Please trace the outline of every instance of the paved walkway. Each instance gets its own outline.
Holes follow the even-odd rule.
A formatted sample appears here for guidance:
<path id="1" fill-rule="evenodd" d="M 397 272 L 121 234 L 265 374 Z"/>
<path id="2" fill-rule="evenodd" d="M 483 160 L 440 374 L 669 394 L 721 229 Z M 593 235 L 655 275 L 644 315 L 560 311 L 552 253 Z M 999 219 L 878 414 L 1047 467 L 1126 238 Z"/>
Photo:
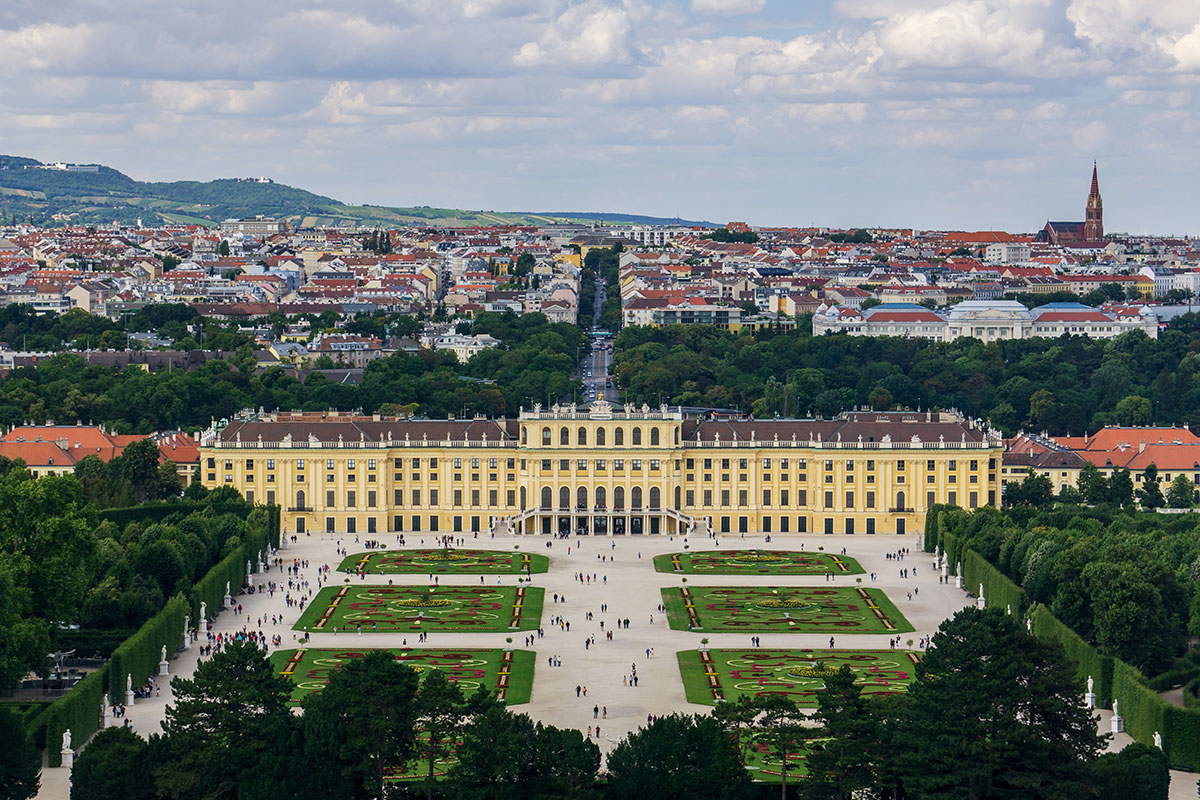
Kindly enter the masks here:
<path id="1" fill-rule="evenodd" d="M 748 647 L 750 635 L 674 632 L 658 609 L 661 587 L 681 585 L 680 576 L 654 572 L 653 555 L 683 550 L 684 537 L 627 537 L 556 539 L 548 549 L 546 539 L 509 537 L 468 539 L 465 546 L 505 550 L 515 548 L 551 556 L 550 573 L 533 576 L 533 584 L 547 590 L 542 623 L 546 633 L 534 646 L 537 656 L 531 703 L 511 707 L 548 724 L 585 731 L 598 723 L 591 717 L 594 704 L 607 708 L 607 718 L 599 720 L 601 735 L 597 742 L 606 754 L 618 740 L 647 722 L 647 714 L 706 713 L 711 707 L 687 703 L 675 656 L 676 651 L 697 648 L 705 635 L 711 648 Z M 768 546 L 762 536 L 687 539 L 691 552 L 759 546 L 838 552 L 843 548 L 879 579 L 873 585 L 865 575 L 836 576 L 832 585 L 851 586 L 862 576 L 863 584 L 884 590 L 917 631 L 901 635 L 903 644 L 934 633 L 942 621 L 974 600 L 951 584 L 939 584 L 931 555 L 920 553 L 915 536 L 776 536 Z M 262 616 L 269 620 L 261 629 L 265 635 L 281 634 L 283 650 L 298 646 L 298 633 L 290 630 L 301 610 L 285 606 L 284 593 L 277 590 L 273 599 L 266 594 L 238 594 L 242 615 L 223 611 L 210 627 L 213 632 L 236 633 Z M 333 566 L 330 584 L 339 585 L 346 576 L 338 572 L 337 540 L 312 535 L 278 554 L 287 561 L 306 558 L 309 567 L 300 571 L 315 596 L 319 566 Z M 163 685 L 159 696 L 138 700 L 126 713 L 135 731 L 144 736 L 158 732 L 172 696 L 169 686 Z M 312 634 L 308 647 L 400 647 L 407 635 L 402 633 Z M 823 577 L 686 575 L 689 585 L 733 585 L 824 584 Z M 504 647 L 507 633 L 431 633 L 422 647 Z M 759 634 L 763 648 L 826 648 L 829 634 Z M 59 800 L 68 796 L 66 769 L 45 769 L 40 798 Z M 837 646 L 859 649 L 888 649 L 888 634 L 838 635 Z M 194 645 L 171 660 L 170 674 L 192 676 L 197 664 L 199 646 Z M 390 575 L 353 579 L 355 583 L 427 584 L 427 575 Z M 1194 797 L 1196 777 L 1185 773 L 1173 776 L 1172 797 Z M 606 641 L 599 622 L 608 630 L 618 618 L 630 618 L 630 630 L 614 630 L 614 641 Z M 278 568 L 254 577 L 256 584 L 268 579 L 286 585 L 288 574 Z M 436 546 L 434 540 L 406 535 L 407 549 Z M 442 577 L 441 585 L 471 585 L 474 576 Z M 905 546 L 914 551 L 902 562 L 888 560 L 887 555 Z M 638 687 L 622 685 L 633 664 L 637 666 Z M 556 614 L 571 622 L 569 633 L 548 622 Z M 597 576 L 590 585 L 580 583 L 574 576 L 578 571 Z M 352 538 L 339 540 L 350 553 L 362 551 Z M 575 685 L 587 686 L 587 697 L 576 698 Z M 597 644 L 585 651 L 584 640 L 594 633 Z M 559 656 L 562 667 L 548 667 L 547 658 Z M 517 575 L 501 577 L 504 585 L 516 585 Z M 917 571 L 915 577 L 900 578 L 901 568 Z M 1118 749 L 1131 740 L 1122 735 L 1112 745 Z M 378 537 L 386 547 L 397 548 L 396 540 Z M 520 647 L 525 632 L 513 634 L 514 646 Z M 278 625 L 269 624 L 271 614 L 283 617 Z M 908 601 L 907 593 L 919 587 L 919 595 Z M 556 604 L 551 600 L 554 593 L 566 599 Z M 600 604 L 608 604 L 608 614 L 600 614 Z"/>

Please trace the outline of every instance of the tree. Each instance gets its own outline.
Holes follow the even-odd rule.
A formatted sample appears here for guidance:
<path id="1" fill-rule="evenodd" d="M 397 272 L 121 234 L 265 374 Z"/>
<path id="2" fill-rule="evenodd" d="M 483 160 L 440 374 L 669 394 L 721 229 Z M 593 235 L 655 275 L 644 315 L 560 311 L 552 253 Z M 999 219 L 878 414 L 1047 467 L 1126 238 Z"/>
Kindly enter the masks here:
<path id="1" fill-rule="evenodd" d="M 1115 469 L 1109 480 L 1109 501 L 1124 507 L 1133 506 L 1134 496 L 1134 488 L 1132 478 L 1128 469 Z"/>
<path id="2" fill-rule="evenodd" d="M 1171 508 L 1183 509 L 1194 507 L 1194 486 L 1185 475 L 1180 474 L 1173 480 L 1168 489 L 1166 499 L 1167 505 Z"/>
<path id="3" fill-rule="evenodd" d="M 734 701 L 720 700 L 712 711 L 712 717 L 720 722 L 724 730 L 732 734 L 739 756 L 745 762 L 745 752 L 742 739 L 742 732 L 751 726 L 759 713 L 755 698 L 747 694 L 742 694 Z M 706 646 L 707 638 L 701 642 Z"/>
<path id="4" fill-rule="evenodd" d="M 400 664 L 390 652 L 376 650 L 345 664 L 331 676 L 322 692 L 309 695 L 304 702 L 305 746 L 311 759 L 321 765 L 317 773 L 324 781 L 323 786 L 342 796 L 357 798 L 383 798 L 385 794 L 385 776 L 387 768 L 402 766 L 416 754 L 415 734 L 417 673 L 407 666 Z"/>
<path id="5" fill-rule="evenodd" d="M 736 751 L 731 737 L 712 716 L 672 715 L 659 717 L 646 727 L 633 732 L 617 744 L 608 757 L 610 796 L 616 800 L 738 800 L 751 796 L 751 781 Z"/>
<path id="6" fill-rule="evenodd" d="M 527 798 L 567 798 L 581 796 L 593 783 L 600 764 L 600 749 L 577 730 L 564 730 L 534 722 L 526 714 L 513 714 L 481 692 L 468 701 L 467 708 L 473 719 L 464 732 L 462 743 L 457 752 L 459 762 L 451 771 L 446 782 L 459 800 L 523 800 Z"/>
<path id="7" fill-rule="evenodd" d="M 217 248 L 218 255 L 225 257 L 230 256 L 230 246 L 227 239 L 222 239 Z"/>
<path id="8" fill-rule="evenodd" d="M 855 682 L 855 675 L 844 663 L 835 674 L 824 679 L 825 688 L 817 694 L 817 710 L 815 716 L 824 727 L 824 733 L 830 737 L 824 744 L 815 748 L 808 758 L 809 776 L 827 790 L 823 794 L 843 800 L 848 800 L 858 790 L 873 784 L 872 753 L 876 746 L 879 721 Z"/>
<path id="9" fill-rule="evenodd" d="M 882 411 L 890 410 L 895 402 L 892 393 L 885 388 L 877 385 L 869 394 L 867 400 L 873 410 Z"/>
<path id="10" fill-rule="evenodd" d="M 1103 743 L 1087 710 L 1078 702 L 1078 679 L 1059 645 L 1037 639 L 999 609 L 966 608 L 942 624 L 917 669 L 917 678 L 910 688 L 898 729 L 906 746 L 895 753 L 895 765 L 906 793 L 915 797 L 963 797 L 973 800 L 1019 796 L 1066 800 L 1079 797 L 1079 787 L 1086 779 L 1087 762 L 1098 754 Z"/>
<path id="11" fill-rule="evenodd" d="M 126 445 L 120 457 L 115 459 L 117 472 L 130 483 L 137 499 L 153 499 L 157 497 L 159 481 L 159 462 L 160 452 L 156 443 L 147 437 Z"/>
<path id="12" fill-rule="evenodd" d="M 759 741 L 765 742 L 770 750 L 780 760 L 781 788 L 781 799 L 786 800 L 787 794 L 787 778 L 790 765 L 789 756 L 800 751 L 799 742 L 804 736 L 804 729 L 800 726 L 801 716 L 794 701 L 783 695 L 768 694 L 758 698 L 758 705 L 761 716 L 757 723 Z"/>
<path id="13" fill-rule="evenodd" d="M 5 708 L 0 708 L 0 800 L 29 800 L 38 794 L 41 763 L 39 750 L 26 733 L 19 717 Z"/>
<path id="14" fill-rule="evenodd" d="M 1108 501 L 1110 493 L 1108 481 L 1093 463 L 1087 462 L 1082 466 L 1078 480 L 1078 488 L 1084 499 L 1089 505 L 1097 505 Z"/>
<path id="15" fill-rule="evenodd" d="M 1134 797 L 1140 800 L 1167 800 L 1169 794 L 1170 776 L 1166 755 L 1159 749 L 1135 742 L 1128 745 L 1118 752 L 1105 754 L 1094 760 L 1090 766 L 1092 782 L 1101 800 L 1129 800 Z"/>
<path id="16" fill-rule="evenodd" d="M 192 679 L 175 678 L 172 683 L 176 704 L 167 708 L 164 727 L 168 757 L 156 770 L 159 792 L 173 798 L 222 798 L 238 796 L 238 788 L 252 780 L 271 748 L 286 740 L 285 732 L 294 719 L 286 705 L 292 688 L 289 680 L 277 675 L 261 650 L 250 642 L 234 642 L 199 665 Z"/>
<path id="17" fill-rule="evenodd" d="M 1152 417 L 1152 411 L 1150 401 L 1143 397 L 1136 395 L 1129 395 L 1116 404 L 1115 412 L 1121 425 L 1128 426 L 1142 426 L 1150 424 Z"/>
<path id="18" fill-rule="evenodd" d="M 1010 483 L 1005 489 L 1005 501 L 1009 506 L 1024 505 L 1039 507 L 1051 504 L 1054 498 L 1053 485 L 1049 477 L 1041 473 L 1031 470 L 1020 483 Z"/>
<path id="19" fill-rule="evenodd" d="M 1161 488 L 1161 483 L 1156 465 L 1152 463 L 1143 471 L 1141 488 L 1137 490 L 1137 496 L 1142 509 L 1153 510 L 1159 508 L 1164 504 L 1164 500 Z"/>
<path id="20" fill-rule="evenodd" d="M 463 696 L 456 684 L 450 682 L 442 670 L 432 670 L 425 678 L 417 693 L 415 706 L 417 725 L 421 733 L 417 740 L 417 750 L 420 757 L 428 762 L 426 786 L 428 800 L 432 800 L 435 786 L 434 775 L 435 763 L 445 759 L 451 754 L 462 724 L 463 714 Z"/>
<path id="21" fill-rule="evenodd" d="M 129 728 L 118 727 L 101 730 L 76 758 L 71 774 L 71 800 L 153 800 L 156 796 L 154 780 L 147 780 L 147 774 L 152 771 L 149 762 L 150 745 Z"/>

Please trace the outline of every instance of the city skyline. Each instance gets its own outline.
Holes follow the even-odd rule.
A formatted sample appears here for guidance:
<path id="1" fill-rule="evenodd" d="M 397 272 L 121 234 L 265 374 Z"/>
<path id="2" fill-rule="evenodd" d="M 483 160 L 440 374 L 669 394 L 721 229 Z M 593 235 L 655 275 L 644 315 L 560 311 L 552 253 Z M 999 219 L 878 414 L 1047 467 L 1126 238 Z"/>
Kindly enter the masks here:
<path id="1" fill-rule="evenodd" d="M 24 6 L 0 12 L 0 105 L 9 123 L 0 135 L 0 151 L 42 159 L 103 162 L 141 180 L 184 180 L 259 174 L 351 203 L 542 211 L 590 210 L 759 224 L 1037 230 L 1049 219 L 1075 218 L 1086 195 L 1086 168 L 1099 160 L 1110 230 L 1183 235 L 1194 229 L 1186 200 L 1198 166 L 1190 142 L 1198 121 L 1192 87 L 1200 67 L 1200 10 L 1188 3 L 1048 2 L 842 0 L 797 4 L 760 0 L 693 0 L 687 3 L 622 0 L 461 0 L 441 3 L 410 2 L 383 9 L 352 2 L 333 9 L 318 3 L 196 9 L 94 3 Z"/>

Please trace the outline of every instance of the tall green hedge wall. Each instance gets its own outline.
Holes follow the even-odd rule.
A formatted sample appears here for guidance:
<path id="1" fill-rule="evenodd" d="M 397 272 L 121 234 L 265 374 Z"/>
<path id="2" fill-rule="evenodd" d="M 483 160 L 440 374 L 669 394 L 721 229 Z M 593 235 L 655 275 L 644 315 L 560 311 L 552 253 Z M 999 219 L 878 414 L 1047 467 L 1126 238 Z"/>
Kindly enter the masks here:
<path id="1" fill-rule="evenodd" d="M 1028 603 L 1027 595 L 1023 590 L 988 562 L 974 550 L 967 550 L 963 562 L 965 588 L 977 594 L 982 583 L 986 605 L 990 608 L 1010 609 L 1013 615 L 1020 616 Z"/>
<path id="2" fill-rule="evenodd" d="M 1040 638 L 1056 640 L 1064 649 L 1068 657 L 1076 667 L 1076 673 L 1079 679 L 1081 698 L 1086 689 L 1087 677 L 1093 678 L 1098 707 L 1105 708 L 1110 707 L 1113 694 L 1114 659 L 1098 652 L 1071 629 L 1054 617 L 1046 607 L 1035 603 L 1029 611 L 1034 634 Z"/>
<path id="3" fill-rule="evenodd" d="M 47 713 L 45 743 L 49 767 L 61 767 L 62 733 L 69 728 L 72 733 L 72 747 L 78 749 L 99 726 L 109 665 L 105 664 L 101 669 L 88 674 L 63 697 L 51 705 Z"/>

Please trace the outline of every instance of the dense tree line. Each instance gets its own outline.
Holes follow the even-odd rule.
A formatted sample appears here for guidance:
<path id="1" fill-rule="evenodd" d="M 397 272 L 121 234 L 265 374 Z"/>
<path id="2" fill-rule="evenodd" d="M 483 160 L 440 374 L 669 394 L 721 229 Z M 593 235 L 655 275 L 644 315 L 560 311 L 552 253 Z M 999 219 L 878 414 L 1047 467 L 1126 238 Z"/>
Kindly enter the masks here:
<path id="1" fill-rule="evenodd" d="M 807 722 L 788 698 L 772 694 L 720 704 L 710 715 L 659 717 L 617 743 L 602 774 L 599 748 L 578 731 L 556 729 L 507 710 L 482 691 L 467 698 L 436 669 L 423 678 L 385 651 L 373 651 L 334 672 L 323 690 L 305 698 L 301 717 L 286 708 L 291 683 L 275 673 L 263 653 L 250 644 L 235 644 L 201 663 L 192 679 L 173 679 L 175 704 L 169 708 L 163 734 L 145 741 L 121 727 L 100 732 L 77 759 L 72 778 L 72 798 L 79 800 L 139 800 L 205 798 L 418 798 L 446 800 L 584 800 L 736 800 L 796 789 L 803 798 L 869 797 L 896 800 L 954 797 L 988 800 L 1014 797 L 1166 800 L 1168 769 L 1161 751 L 1134 745 L 1119 754 L 1099 755 L 1103 742 L 1088 711 L 1079 704 L 1075 675 L 1060 647 L 1035 638 L 1000 610 L 968 608 L 941 625 L 907 694 L 867 700 L 847 666 L 826 678 L 813 719 Z M 751 747 L 783 765 L 781 787 L 754 786 L 742 763 Z M 402 767 L 420 777 L 400 783 L 387 781 L 389 773 Z M 445 776 L 434 778 L 432 762 L 441 763 Z M 809 777 L 799 779 L 802 752 Z"/>
<path id="2" fill-rule="evenodd" d="M 1123 511 L 1113 506 L 1086 508 L 1061 506 L 1050 510 L 1027 507 L 1000 510 L 985 508 L 969 513 L 958 508 L 941 513 L 939 518 L 964 546 L 975 550 L 1026 591 L 1032 600 L 1046 605 L 1056 617 L 1104 653 L 1121 658 L 1151 677 L 1167 669 L 1186 648 L 1187 637 L 1200 634 L 1200 525 L 1194 515 L 1163 515 Z"/>
<path id="3" fill-rule="evenodd" d="M 121 432 L 147 433 L 155 430 L 196 429 L 248 407 L 274 409 L 408 411 L 435 417 L 464 414 L 515 415 L 520 407 L 570 396 L 579 386 L 571 377 L 584 336 L 576 325 L 548 322 L 542 314 L 521 315 L 480 313 L 470 326 L 473 333 L 488 333 L 501 341 L 503 346 L 480 353 L 462 365 L 451 351 L 401 352 L 368 364 L 361 385 L 336 383 L 319 373 L 309 373 L 302 382 L 279 367 L 258 371 L 254 354 L 246 345 L 227 360 L 211 361 L 193 371 L 148 372 L 135 366 L 120 370 L 90 365 L 74 354 L 61 354 L 34 366 L 14 369 L 0 381 L 0 423 L 12 425 L 27 421 L 106 422 Z"/>
<path id="4" fill-rule="evenodd" d="M 77 642 L 111 641 L 112 637 L 91 635 L 97 632 L 131 630 L 162 609 L 167 597 L 188 589 L 218 561 L 244 541 L 250 529 L 265 529 L 268 523 L 266 509 L 251 509 L 234 489 L 222 489 L 203 497 L 202 486 L 191 492 L 200 505 L 181 506 L 178 516 L 162 515 L 163 521 L 132 521 L 122 527 L 99 516 L 93 501 L 102 502 L 142 486 L 159 486 L 163 476 L 157 467 L 157 449 L 151 457 L 135 451 L 115 460 L 110 473 L 99 476 L 90 463 L 81 478 L 72 475 L 33 477 L 19 461 L 0 464 L 0 557 L 0 681 L 0 689 L 10 688 L 29 672 L 44 673 L 51 647 Z M 99 488 L 98 481 L 111 482 L 116 488 Z"/>
<path id="5" fill-rule="evenodd" d="M 622 332 L 616 342 L 614 374 L 628 401 L 743 409 L 761 417 L 814 414 L 830 415 L 855 407 L 956 408 L 1011 433 L 1019 429 L 1079 434 L 1110 424 L 1200 424 L 1200 327 L 1185 319 L 1153 339 L 1134 331 L 1108 341 L 1068 336 L 1056 339 L 1029 339 L 985 344 L 969 337 L 946 343 L 893 337 L 811 336 L 807 320 L 795 332 L 772 329 L 737 334 L 707 326 L 633 327 Z"/>

